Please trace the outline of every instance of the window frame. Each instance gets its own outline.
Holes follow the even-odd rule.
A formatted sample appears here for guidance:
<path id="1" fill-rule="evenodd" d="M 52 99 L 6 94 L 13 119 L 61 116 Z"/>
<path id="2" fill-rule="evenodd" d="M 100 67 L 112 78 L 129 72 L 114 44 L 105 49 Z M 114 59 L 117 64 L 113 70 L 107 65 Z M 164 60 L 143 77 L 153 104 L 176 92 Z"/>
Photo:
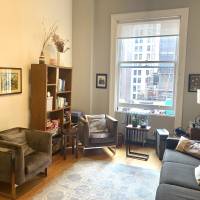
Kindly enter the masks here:
<path id="1" fill-rule="evenodd" d="M 182 124 L 183 97 L 184 87 L 185 63 L 186 54 L 187 34 L 189 8 L 182 8 L 178 9 L 162 10 L 155 11 L 137 12 L 133 13 L 121 14 L 115 14 L 111 15 L 111 46 L 110 53 L 111 51 L 110 64 L 110 76 L 109 99 L 109 114 L 115 116 L 115 112 L 117 112 L 117 100 L 116 96 L 118 92 L 118 87 L 116 83 L 118 82 L 118 70 L 116 70 L 118 65 L 117 58 L 116 46 L 117 26 L 118 23 L 138 21 L 139 20 L 149 20 L 166 18 L 179 17 L 180 19 L 180 29 L 179 54 L 177 63 L 175 85 L 176 89 L 175 98 L 176 103 L 175 112 L 176 113 L 175 118 L 175 124 L 174 122 L 175 127 L 181 126 Z"/>

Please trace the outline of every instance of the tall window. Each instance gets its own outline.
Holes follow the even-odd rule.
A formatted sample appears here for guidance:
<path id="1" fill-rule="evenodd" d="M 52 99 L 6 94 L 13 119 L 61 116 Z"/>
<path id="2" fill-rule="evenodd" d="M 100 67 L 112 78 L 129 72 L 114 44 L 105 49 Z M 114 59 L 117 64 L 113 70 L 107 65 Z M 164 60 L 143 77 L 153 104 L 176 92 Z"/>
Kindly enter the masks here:
<path id="1" fill-rule="evenodd" d="M 178 57 L 179 35 L 180 18 L 173 18 L 171 19 L 166 19 L 147 21 L 139 21 L 131 23 L 124 23 L 118 24 L 117 38 L 118 66 L 119 75 L 118 80 L 118 107 L 136 107 L 148 109 L 155 109 L 170 110 L 171 114 L 175 114 L 175 88 L 175 75 Z M 135 54 L 135 49 L 139 42 L 140 44 L 140 54 Z M 140 90 L 136 90 L 136 85 L 139 86 Z M 137 78 L 139 74 L 141 77 Z M 136 77 L 138 81 L 136 82 Z"/>

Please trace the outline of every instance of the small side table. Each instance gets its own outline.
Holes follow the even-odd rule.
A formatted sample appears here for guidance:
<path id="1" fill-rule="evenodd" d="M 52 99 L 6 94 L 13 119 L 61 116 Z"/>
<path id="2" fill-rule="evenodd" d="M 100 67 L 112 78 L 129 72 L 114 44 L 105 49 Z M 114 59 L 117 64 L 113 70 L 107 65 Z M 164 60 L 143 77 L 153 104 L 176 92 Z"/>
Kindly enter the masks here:
<path id="1" fill-rule="evenodd" d="M 163 158 L 164 153 L 166 145 L 166 141 L 169 136 L 169 132 L 165 129 L 156 129 L 155 133 L 156 135 L 156 152 L 160 160 L 164 159 Z"/>
<path id="2" fill-rule="evenodd" d="M 145 143 L 147 138 L 147 134 L 151 128 L 152 127 L 148 126 L 145 128 L 141 128 L 140 126 L 134 127 L 130 124 L 127 126 L 126 127 L 126 156 L 129 157 L 130 157 L 143 160 L 148 160 L 149 156 L 150 155 L 139 153 L 137 153 L 133 151 L 131 151 L 131 147 L 132 143 L 142 143 L 143 147 Z"/>
<path id="3" fill-rule="evenodd" d="M 66 159 L 67 147 L 69 137 L 70 139 L 71 137 L 72 147 L 72 154 L 76 153 L 75 154 L 75 157 L 78 158 L 78 138 L 77 133 L 78 135 L 77 129 L 76 127 L 72 127 L 72 128 L 67 129 L 63 129 L 62 128 L 61 133 L 63 137 L 63 146 L 62 148 L 64 159 Z"/>

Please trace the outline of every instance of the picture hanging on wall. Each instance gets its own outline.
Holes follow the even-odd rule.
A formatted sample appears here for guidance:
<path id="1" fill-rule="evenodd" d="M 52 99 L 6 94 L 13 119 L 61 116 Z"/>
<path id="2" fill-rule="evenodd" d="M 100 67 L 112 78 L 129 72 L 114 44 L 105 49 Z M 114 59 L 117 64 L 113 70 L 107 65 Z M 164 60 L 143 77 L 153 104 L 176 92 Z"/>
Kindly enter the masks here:
<path id="1" fill-rule="evenodd" d="M 0 67 L 0 95 L 4 95 L 13 94 L 22 93 L 22 69 L 20 68 L 8 68 Z"/>
<path id="2" fill-rule="evenodd" d="M 200 89 L 200 74 L 189 74 L 189 81 L 188 88 L 188 92 L 197 92 L 197 89 Z"/>
<path id="3" fill-rule="evenodd" d="M 105 89 L 107 88 L 107 74 L 98 74 L 100 73 L 96 74 L 96 88 L 100 88 Z"/>

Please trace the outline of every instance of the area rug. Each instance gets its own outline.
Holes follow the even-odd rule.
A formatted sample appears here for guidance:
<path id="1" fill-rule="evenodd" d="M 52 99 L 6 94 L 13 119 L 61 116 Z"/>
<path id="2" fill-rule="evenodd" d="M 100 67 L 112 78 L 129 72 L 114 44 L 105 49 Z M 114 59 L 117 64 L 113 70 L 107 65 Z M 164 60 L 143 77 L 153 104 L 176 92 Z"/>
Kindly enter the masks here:
<path id="1" fill-rule="evenodd" d="M 81 160 L 74 164 L 74 166 L 69 169 L 65 171 L 58 177 L 54 180 L 39 194 L 32 199 L 35 200 L 154 200 L 155 198 L 156 189 L 158 185 L 159 177 L 159 173 L 153 170 L 120 164 L 117 164 L 112 162 L 98 161 L 88 160 Z"/>

